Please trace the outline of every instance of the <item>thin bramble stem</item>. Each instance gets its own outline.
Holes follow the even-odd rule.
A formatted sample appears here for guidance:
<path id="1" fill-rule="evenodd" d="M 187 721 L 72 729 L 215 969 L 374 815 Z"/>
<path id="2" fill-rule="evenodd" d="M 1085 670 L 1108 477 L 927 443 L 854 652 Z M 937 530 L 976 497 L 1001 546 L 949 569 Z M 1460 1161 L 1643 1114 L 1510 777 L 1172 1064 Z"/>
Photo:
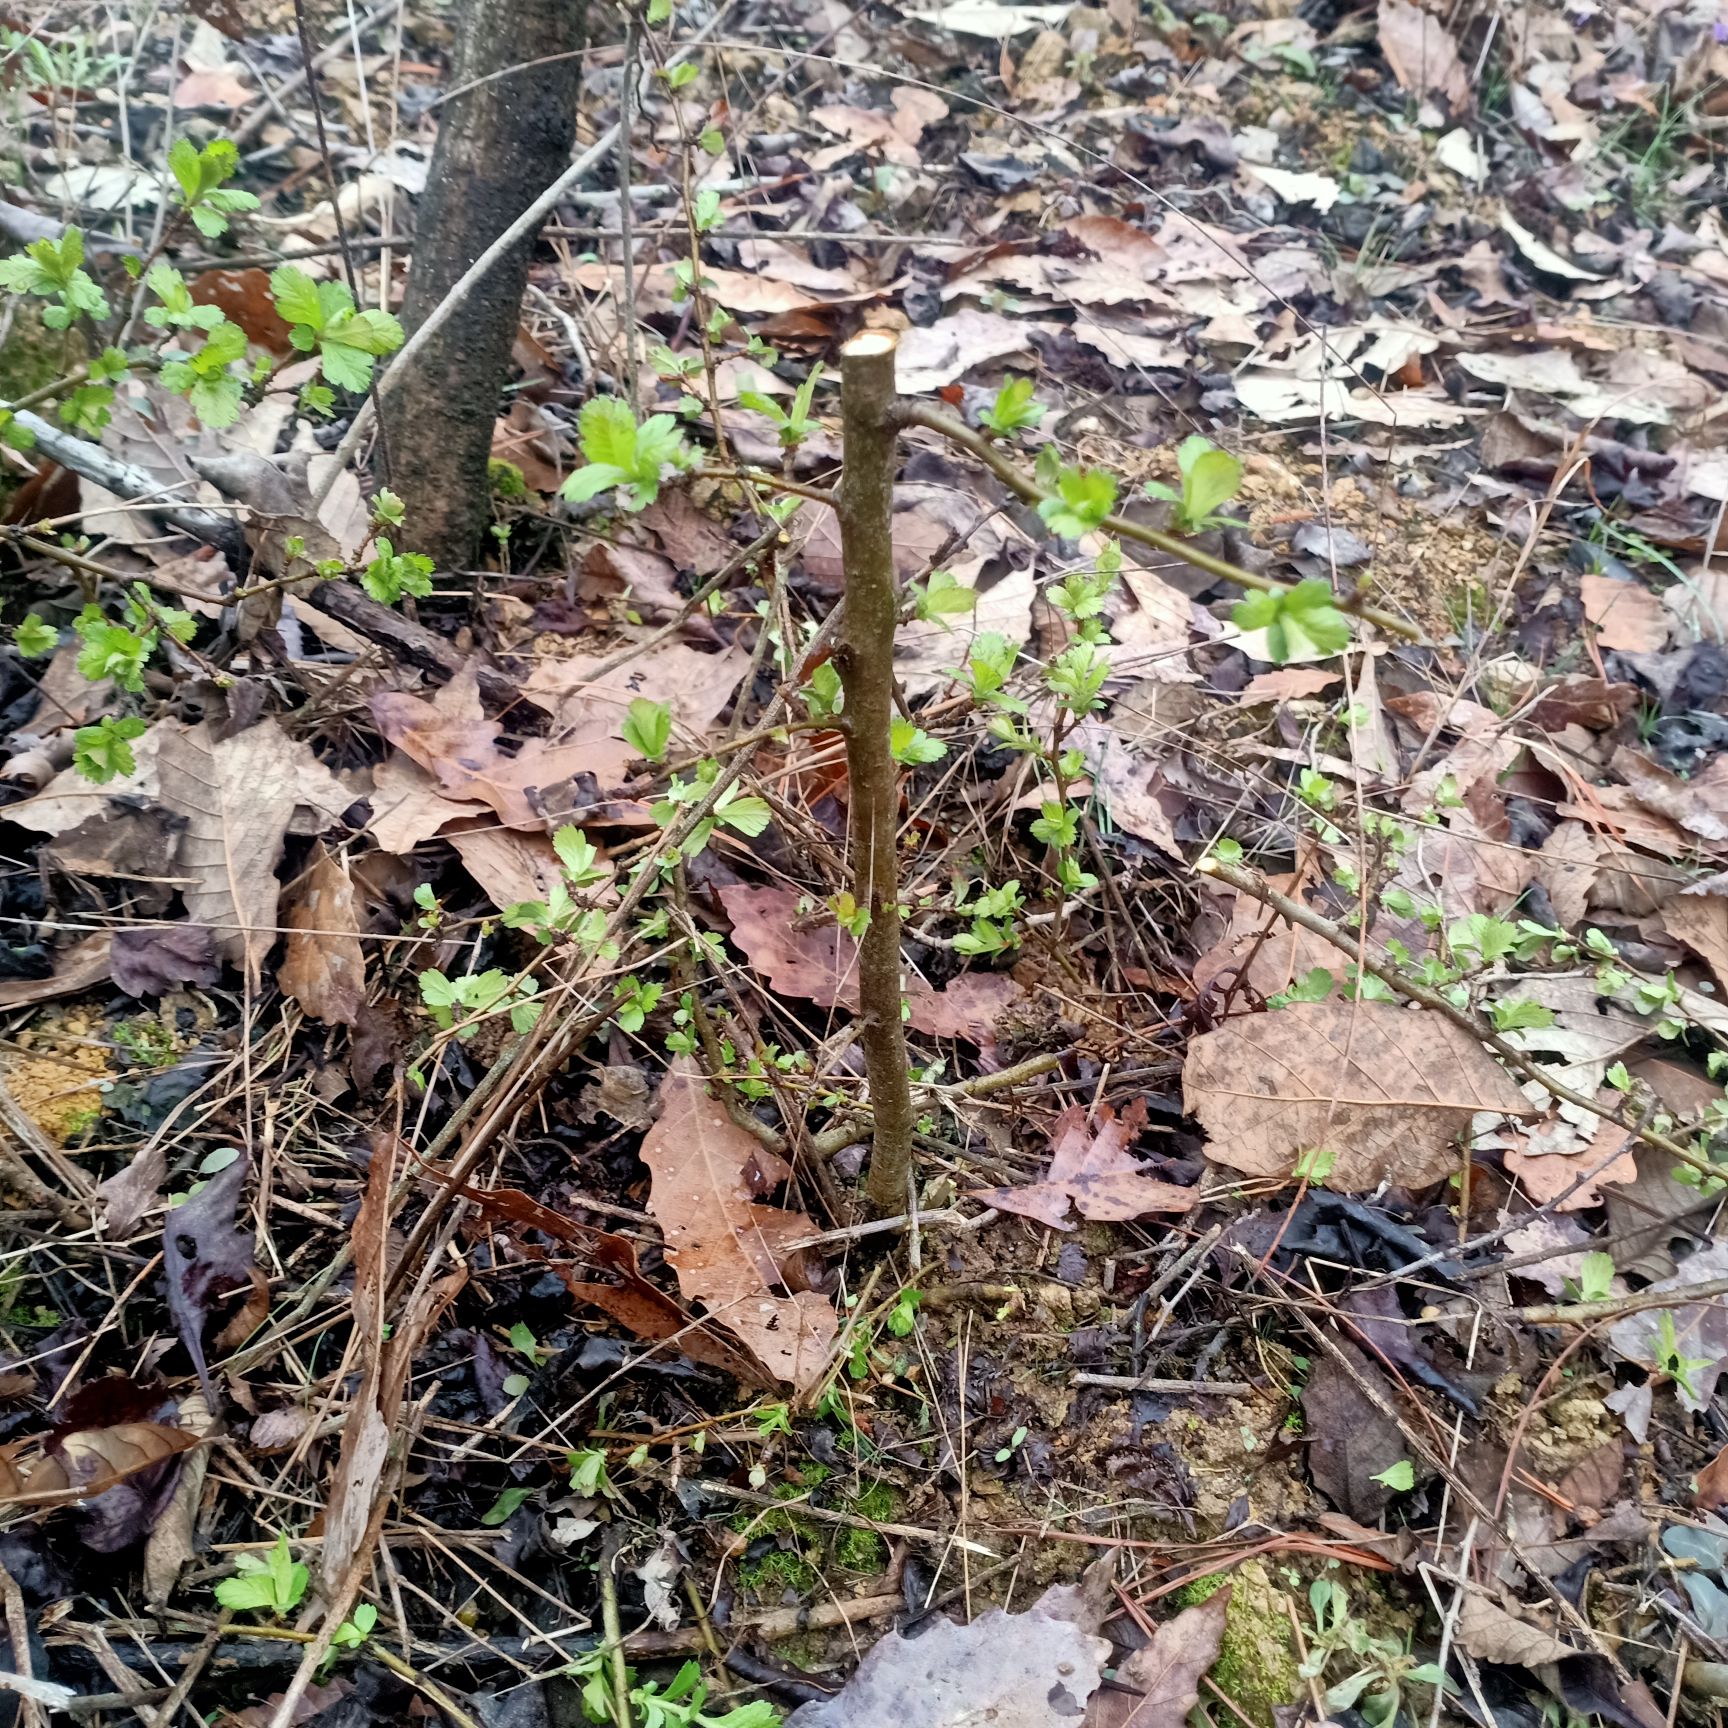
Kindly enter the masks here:
<path id="1" fill-rule="evenodd" d="M 895 473 L 895 338 L 891 333 L 866 331 L 841 349 L 844 452 L 839 511 L 846 589 L 835 663 L 845 692 L 842 721 L 848 757 L 849 846 L 853 895 L 869 919 L 859 944 L 861 1032 L 873 1119 L 872 1153 L 864 1187 L 878 1214 L 907 1210 L 915 1120 L 902 1015 L 898 857 L 899 782 L 890 746 L 894 706 L 893 652 L 899 606 L 892 541 L 892 496 Z"/>

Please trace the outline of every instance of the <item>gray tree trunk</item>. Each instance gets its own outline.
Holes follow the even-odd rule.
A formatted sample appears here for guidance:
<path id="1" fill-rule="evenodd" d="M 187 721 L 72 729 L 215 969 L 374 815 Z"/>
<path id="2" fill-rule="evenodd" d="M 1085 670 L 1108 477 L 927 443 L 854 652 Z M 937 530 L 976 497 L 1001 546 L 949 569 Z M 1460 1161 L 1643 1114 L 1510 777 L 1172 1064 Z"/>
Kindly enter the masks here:
<path id="1" fill-rule="evenodd" d="M 573 144 L 582 61 L 577 57 L 524 66 L 549 56 L 572 54 L 586 43 L 586 0 L 457 0 L 458 40 L 450 87 L 456 90 L 504 71 L 444 105 L 426 188 L 418 203 L 414 259 L 403 309 L 403 322 L 411 331 L 438 305 L 455 281 L 568 165 Z M 385 414 L 393 486 L 407 505 L 405 544 L 432 556 L 441 568 L 459 568 L 473 561 L 488 514 L 487 461 L 520 313 L 534 241 L 531 235 L 505 253 L 386 399 Z"/>

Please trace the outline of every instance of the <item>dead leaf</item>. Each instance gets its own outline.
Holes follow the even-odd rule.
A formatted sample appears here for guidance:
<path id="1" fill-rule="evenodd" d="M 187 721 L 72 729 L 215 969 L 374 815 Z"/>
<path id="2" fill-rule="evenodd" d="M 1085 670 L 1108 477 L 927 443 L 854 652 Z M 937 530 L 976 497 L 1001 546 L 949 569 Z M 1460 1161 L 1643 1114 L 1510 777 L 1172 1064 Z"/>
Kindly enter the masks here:
<path id="1" fill-rule="evenodd" d="M 1159 762 L 1136 754 L 1113 728 L 1089 720 L 1074 730 L 1073 739 L 1082 754 L 1102 809 L 1107 813 L 1110 823 L 1154 845 L 1179 862 L 1185 860 L 1171 818 L 1158 797 L 1163 777 Z"/>
<path id="2" fill-rule="evenodd" d="M 253 99 L 255 92 L 227 66 L 196 68 L 183 75 L 173 89 L 173 104 L 176 109 L 209 108 L 225 108 L 230 110 L 244 105 Z"/>
<path id="3" fill-rule="evenodd" d="M 221 973 L 212 932 L 204 925 L 182 924 L 123 926 L 113 932 L 110 958 L 113 981 L 119 989 L 134 997 L 162 996 L 187 984 L 209 986 L 219 982 Z"/>
<path id="4" fill-rule="evenodd" d="M 170 1499 L 148 1535 L 142 1565 L 146 1602 L 157 1608 L 167 1604 L 182 1571 L 197 1553 L 195 1521 L 201 1502 L 209 1459 L 209 1449 L 195 1444 L 188 1448 Z M 179 1430 L 196 1442 L 210 1433 L 215 1426 L 211 1413 L 197 1392 L 179 1401 Z"/>
<path id="5" fill-rule="evenodd" d="M 512 757 L 498 749 L 501 726 L 482 712 L 476 671 L 471 660 L 428 702 L 403 692 L 380 692 L 371 699 L 373 716 L 386 738 L 433 775 L 445 796 L 490 804 L 507 827 L 545 830 L 575 806 L 569 783 L 579 774 L 592 775 L 601 790 L 617 785 L 634 752 L 616 738 L 555 747 L 532 738 Z"/>
<path id="6" fill-rule="evenodd" d="M 287 940 L 277 982 L 286 996 L 299 1003 L 306 1013 L 329 1024 L 355 1025 L 365 1000 L 365 968 L 353 887 L 344 860 L 317 844 L 307 868 L 294 887 L 286 914 Z"/>
<path id="7" fill-rule="evenodd" d="M 275 943 L 279 886 L 275 873 L 290 820 L 299 806 L 311 806 L 320 822 L 339 819 L 354 798 L 304 744 L 290 739 L 272 719 L 215 742 L 208 723 L 167 733 L 158 752 L 159 797 L 166 808 L 187 821 L 177 861 L 188 920 L 211 928 L 220 955 L 243 968 L 255 989 L 265 956 Z"/>
<path id="8" fill-rule="evenodd" d="M 87 937 L 56 954 L 54 973 L 42 979 L 7 979 L 0 982 L 0 1007 L 25 1006 L 80 992 L 108 979 L 111 969 L 111 936 L 104 933 Z"/>
<path id="9" fill-rule="evenodd" d="M 164 1227 L 163 1250 L 169 1308 L 181 1339 L 196 1369 L 207 1407 L 218 1408 L 206 1365 L 203 1335 L 214 1301 L 224 1293 L 263 1282 L 255 1263 L 252 1233 L 235 1228 L 236 1211 L 250 1165 L 242 1155 L 215 1175 L 195 1195 L 170 1211 Z"/>
<path id="10" fill-rule="evenodd" d="M 486 807 L 477 801 L 456 800 L 446 796 L 429 773 L 397 749 L 373 769 L 373 786 L 369 801 L 374 815 L 367 829 L 384 852 L 406 857 L 421 842 L 436 835 L 449 823 L 478 816 Z"/>
<path id="11" fill-rule="evenodd" d="M 1687 1289 L 1728 1275 L 1728 1243 L 1712 1243 L 1683 1261 L 1674 1275 L 1651 1283 L 1641 1295 L 1673 1295 L 1673 1306 L 1659 1311 L 1652 1308 L 1627 1315 L 1612 1325 L 1607 1336 L 1620 1355 L 1653 1368 L 1665 1356 L 1664 1321 L 1671 1321 L 1673 1339 L 1681 1353 L 1696 1363 L 1685 1380 L 1674 1381 L 1674 1393 L 1684 1408 L 1694 1414 L 1708 1408 L 1720 1376 L 1728 1366 L 1728 1311 L 1719 1297 L 1687 1302 Z"/>
<path id="12" fill-rule="evenodd" d="M 188 284 L 194 304 L 217 306 L 229 320 L 241 328 L 249 340 L 281 357 L 293 352 L 289 325 L 276 310 L 267 270 L 257 267 L 242 269 L 216 269 L 199 271 Z"/>
<path id="13" fill-rule="evenodd" d="M 806 923 L 796 910 L 801 896 L 792 890 L 732 883 L 717 890 L 733 926 L 732 939 L 774 992 L 858 1013 L 857 950 L 855 939 L 832 923 Z M 932 1037 L 957 1037 L 981 1046 L 993 1037 L 995 1022 L 1003 1010 L 1026 996 L 1023 987 L 1005 974 L 966 973 L 937 990 L 915 976 L 907 983 L 908 1025 Z"/>
<path id="14" fill-rule="evenodd" d="M 1440 1179 L 1460 1167 L 1455 1138 L 1479 1111 L 1527 1118 L 1534 1113 L 1518 1087 L 1480 1043 L 1442 1016 L 1375 1002 L 1302 1003 L 1237 1020 L 1192 1041 L 1183 1067 L 1185 1109 L 1198 1116 L 1207 1133 L 1210 1158 L 1253 1175 L 1288 1178 L 1302 1151 L 1330 1148 L 1337 1157 L 1324 1185 L 1341 1192 L 1366 1192 L 1388 1179 L 1413 1189 Z"/>
<path id="15" fill-rule="evenodd" d="M 1502 206 L 1499 216 L 1499 226 L 1514 242 L 1527 261 L 1543 272 L 1561 279 L 1592 282 L 1600 279 L 1600 273 L 1581 268 L 1564 257 L 1522 225 Z M 1544 355 L 1535 357 L 1571 360 L 1571 355 L 1561 355 L 1559 351 L 1549 351 Z"/>
<path id="16" fill-rule="evenodd" d="M 158 1138 L 153 1137 L 121 1170 L 97 1185 L 94 1193 L 102 1203 L 105 1232 L 111 1239 L 124 1240 L 157 1197 L 166 1173 L 166 1154 Z"/>
<path id="17" fill-rule="evenodd" d="M 1421 96 L 1436 96 L 1452 111 L 1462 110 L 1470 98 L 1470 82 L 1454 39 L 1436 16 L 1408 0 L 1379 0 L 1378 33 L 1380 47 L 1400 86 Z"/>
<path id="18" fill-rule="evenodd" d="M 1306 979 L 1317 968 L 1342 982 L 1349 959 L 1328 941 L 1300 925 L 1291 924 L 1249 895 L 1228 895 L 1229 925 L 1223 936 L 1196 959 L 1191 979 L 1197 994 L 1214 988 L 1221 997 L 1231 985 L 1242 983 L 1266 998 Z M 1288 895 L 1298 890 L 1295 876 L 1268 876 L 1268 885 Z M 1378 953 L 1378 943 L 1369 951 Z"/>
<path id="19" fill-rule="evenodd" d="M 1596 1171 L 1595 1177 L 1556 1205 L 1560 1213 L 1601 1205 L 1603 1184 L 1632 1183 L 1638 1179 L 1638 1168 L 1632 1152 L 1630 1131 L 1610 1121 L 1601 1121 L 1587 1140 L 1564 1121 L 1555 1125 L 1572 1143 L 1563 1150 L 1542 1151 L 1538 1135 L 1519 1137 L 1519 1144 L 1502 1152 L 1507 1171 L 1519 1179 L 1536 1205 L 1549 1205 L 1589 1171 Z"/>
<path id="20" fill-rule="evenodd" d="M 1143 1695 L 1137 1701 L 1114 1690 L 1095 1693 L 1085 1728 L 1182 1728 L 1198 1700 L 1200 1682 L 1218 1658 L 1233 1586 L 1227 1583 L 1210 1596 L 1157 1627 L 1149 1643 L 1131 1653 L 1117 1669 L 1117 1684 Z"/>
<path id="21" fill-rule="evenodd" d="M 950 669 L 964 665 L 974 636 L 989 633 L 999 634 L 1017 648 L 1026 642 L 1031 630 L 1032 605 L 1036 587 L 1032 565 L 1012 568 L 987 588 L 977 588 L 978 567 L 956 560 L 950 568 L 960 586 L 974 587 L 979 596 L 971 613 L 946 623 L 940 619 L 902 624 L 895 637 L 895 664 L 897 676 L 908 698 L 930 694 L 950 684 Z"/>
<path id="22" fill-rule="evenodd" d="M 1684 779 L 1622 745 L 1615 751 L 1611 766 L 1622 777 L 1636 802 L 1679 825 L 1700 838 L 1712 842 L 1728 841 L 1728 758 L 1717 756 L 1706 768 L 1690 779 Z"/>
<path id="23" fill-rule="evenodd" d="M 504 911 L 520 903 L 549 900 L 554 889 L 565 884 L 564 872 L 552 843 L 544 834 L 527 834 L 484 823 L 450 829 L 445 835 L 468 871 L 498 910 Z"/>
<path id="24" fill-rule="evenodd" d="M 1694 1508 L 1701 1512 L 1714 1512 L 1728 1504 L 1728 1446 L 1724 1446 L 1695 1476 L 1693 1486 Z"/>
<path id="25" fill-rule="evenodd" d="M 879 151 L 885 161 L 907 167 L 919 167 L 917 142 L 927 127 L 948 116 L 948 104 L 932 90 L 900 85 L 893 90 L 893 112 L 870 110 L 848 105 L 823 105 L 810 110 L 811 119 L 850 142 L 840 153 L 819 151 L 811 166 L 820 172 L 840 161 L 853 147 Z M 840 283 L 841 292 L 853 286 L 849 279 Z"/>
<path id="26" fill-rule="evenodd" d="M 714 721 L 730 703 L 750 663 L 749 653 L 734 645 L 712 653 L 675 640 L 669 640 L 597 677 L 595 669 L 616 655 L 579 655 L 535 660 L 523 682 L 523 689 L 553 716 L 553 733 L 563 743 L 606 740 L 621 767 L 636 754 L 618 735 L 631 701 L 640 698 L 666 702 L 691 743 L 699 745 Z"/>
<path id="27" fill-rule="evenodd" d="M 1143 1164 L 1126 1150 L 1146 1124 L 1146 1102 L 1141 1098 L 1119 1118 L 1109 1105 L 1100 1105 L 1095 1128 L 1088 1124 L 1084 1105 L 1072 1104 L 1058 1117 L 1052 1131 L 1052 1163 L 1043 1182 L 974 1192 L 973 1196 L 989 1206 L 1029 1217 L 1057 1229 L 1074 1228 L 1073 1212 L 1092 1222 L 1125 1222 L 1156 1213 L 1181 1213 L 1190 1210 L 1201 1198 L 1199 1190 L 1168 1183 L 1145 1174 Z"/>
<path id="28" fill-rule="evenodd" d="M 355 1259 L 353 1314 L 361 1365 L 361 1382 L 349 1409 L 328 1494 L 320 1569 L 324 1587 L 332 1594 L 360 1547 L 385 1479 L 385 1467 L 399 1432 L 407 1385 L 419 1352 L 434 1324 L 467 1284 L 465 1267 L 415 1291 L 415 1297 L 385 1324 L 385 1305 L 389 1274 L 390 1190 L 398 1162 L 390 1139 L 378 1134 L 374 1137 L 366 1187 L 353 1232 Z"/>
<path id="29" fill-rule="evenodd" d="M 1728 987 L 1728 899 L 1719 893 L 1703 893 L 1685 889 L 1664 901 L 1659 914 L 1669 934 L 1690 948 L 1705 961 L 1721 986 Z"/>
<path id="30" fill-rule="evenodd" d="M 793 1252 L 789 1244 L 817 1233 L 807 1215 L 763 1204 L 758 1197 L 790 1178 L 791 1170 L 731 1119 L 692 1064 L 682 1059 L 669 1069 L 660 1092 L 661 1115 L 642 1143 L 640 1157 L 653 1174 L 648 1207 L 662 1227 L 682 1295 L 702 1302 L 714 1319 L 738 1336 L 775 1377 L 805 1392 L 825 1373 L 839 1324 L 829 1301 L 813 1291 L 774 1295 L 784 1284 L 782 1260 Z"/>
<path id="31" fill-rule="evenodd" d="M 196 1434 L 158 1422 L 124 1422 L 105 1427 L 58 1430 L 33 1442 L 15 1443 L 0 1461 L 0 1501 L 35 1506 L 66 1505 L 89 1501 L 141 1472 L 155 1468 L 199 1443 Z"/>
<path id="32" fill-rule="evenodd" d="M 1599 869 L 1600 848 L 1594 831 L 1582 821 L 1570 820 L 1560 822 L 1542 844 L 1536 866 L 1536 880 L 1548 895 L 1560 928 L 1574 931 L 1582 925 Z"/>
<path id="33" fill-rule="evenodd" d="M 1456 1624 L 1456 1635 L 1462 1648 L 1480 1661 L 1534 1669 L 1578 1654 L 1574 1649 L 1547 1632 L 1514 1616 L 1472 1587 L 1467 1586 Z"/>
<path id="34" fill-rule="evenodd" d="M 1355 1374 L 1330 1352 L 1315 1362 L 1302 1394 L 1303 1426 L 1310 1437 L 1309 1464 L 1315 1487 L 1341 1511 L 1361 1522 L 1378 1522 L 1394 1492 L 1376 1477 L 1408 1455 L 1408 1446 L 1398 1424 L 1358 1385 L 1358 1379 L 1375 1389 L 1389 1408 L 1395 1404 L 1391 1383 L 1379 1366 L 1349 1343 L 1336 1346 Z"/>
<path id="35" fill-rule="evenodd" d="M 866 1654 L 843 1689 L 832 1697 L 801 1705 L 787 1720 L 787 1728 L 928 1728 L 1042 1728 L 1079 1719 L 1098 1686 L 1110 1644 L 1071 1622 L 1036 1611 L 1011 1614 L 993 1608 L 964 1626 L 938 1617 L 913 1640 L 897 1630 L 884 1635 Z"/>
<path id="36" fill-rule="evenodd" d="M 1035 356 L 1031 337 L 1035 331 L 1053 332 L 1055 325 L 973 308 L 962 308 L 926 327 L 915 327 L 901 336 L 896 355 L 898 388 L 905 394 L 928 394 L 956 381 L 983 364 L 1032 365 Z"/>
<path id="37" fill-rule="evenodd" d="M 1580 589 L 1585 616 L 1596 628 L 1597 642 L 1604 648 L 1636 652 L 1653 652 L 1660 649 L 1668 638 L 1672 617 L 1659 598 L 1639 583 L 1622 580 L 1589 571 L 1580 577 Z"/>
<path id="38" fill-rule="evenodd" d="M 1625 1456 L 1622 1442 L 1617 1436 L 1595 1448 L 1569 1470 L 1555 1486 L 1562 1499 L 1571 1503 L 1575 1513 L 1591 1517 L 1599 1515 L 1620 1498 L 1620 1487 L 1625 1471 Z"/>
<path id="39" fill-rule="evenodd" d="M 1248 682 L 1238 694 L 1237 701 L 1245 706 L 1261 702 L 1294 700 L 1316 695 L 1339 682 L 1340 674 L 1313 667 L 1289 666 L 1259 674 Z"/>

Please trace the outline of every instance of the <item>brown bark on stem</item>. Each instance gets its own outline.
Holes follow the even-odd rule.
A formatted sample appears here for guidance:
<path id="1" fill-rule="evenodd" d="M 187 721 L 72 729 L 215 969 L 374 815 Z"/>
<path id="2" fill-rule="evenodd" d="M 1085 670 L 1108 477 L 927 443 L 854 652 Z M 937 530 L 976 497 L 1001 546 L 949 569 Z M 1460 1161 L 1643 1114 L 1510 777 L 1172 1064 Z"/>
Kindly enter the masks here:
<path id="1" fill-rule="evenodd" d="M 836 663 L 842 681 L 849 784 L 849 853 L 854 899 L 870 913 L 859 951 L 861 1035 L 874 1122 L 872 1152 L 864 1186 L 870 1203 L 881 1214 L 908 1207 L 914 1118 L 902 1014 L 897 842 L 899 786 L 890 746 L 893 712 L 893 649 L 898 606 L 892 543 L 892 490 L 895 471 L 895 336 L 870 330 L 851 339 L 841 350 L 844 455 L 839 510 L 846 587 Z"/>
<path id="2" fill-rule="evenodd" d="M 442 302 L 454 283 L 567 166 L 573 142 L 582 60 L 568 56 L 586 43 L 586 0 L 467 0 L 455 13 L 461 23 L 451 85 L 473 86 L 442 109 L 436 147 L 417 216 L 413 265 L 402 320 L 411 332 Z M 534 240 L 527 234 L 503 254 L 468 296 L 461 315 L 440 329 L 386 395 L 384 408 L 393 463 L 393 485 L 406 504 L 406 545 L 431 555 L 442 568 L 470 564 L 486 523 L 489 495 L 487 468 L 493 430 L 515 338 Z M 490 77 L 530 57 L 546 57 L 502 78 Z"/>

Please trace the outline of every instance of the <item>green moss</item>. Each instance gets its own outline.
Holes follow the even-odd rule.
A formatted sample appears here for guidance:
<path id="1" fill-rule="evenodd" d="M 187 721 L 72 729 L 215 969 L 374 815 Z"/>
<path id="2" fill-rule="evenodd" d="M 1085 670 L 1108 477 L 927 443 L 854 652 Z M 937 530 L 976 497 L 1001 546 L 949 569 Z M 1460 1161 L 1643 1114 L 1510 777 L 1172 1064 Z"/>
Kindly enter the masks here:
<path id="1" fill-rule="evenodd" d="M 750 1509 L 735 1515 L 729 1522 L 733 1531 L 751 1536 L 770 1535 L 792 1539 L 799 1562 L 814 1580 L 816 1573 L 801 1557 L 808 1554 L 817 1567 L 831 1563 L 846 1571 L 865 1573 L 880 1571 L 887 1562 L 887 1545 L 876 1531 L 840 1526 L 802 1516 L 795 1505 L 783 1509 Z M 891 1522 L 899 1513 L 902 1497 L 891 1484 L 877 1479 L 866 1484 L 856 1495 L 837 1494 L 834 1505 L 874 1522 Z M 830 1467 L 812 1463 L 800 1468 L 796 1479 L 778 1484 L 771 1492 L 778 1501 L 800 1500 L 834 1475 Z M 749 1567 L 741 1568 L 740 1576 L 750 1585 Z"/>
<path id="2" fill-rule="evenodd" d="M 98 1104 L 73 1112 L 67 1116 L 62 1126 L 63 1137 L 68 1144 L 74 1143 L 96 1128 L 102 1118 L 102 1110 Z"/>
<path id="3" fill-rule="evenodd" d="M 34 391 L 66 375 L 84 355 L 84 342 L 76 332 L 49 331 L 41 322 L 39 303 L 19 300 L 8 339 L 0 353 L 0 399 L 11 400 Z"/>
<path id="4" fill-rule="evenodd" d="M 778 1601 L 789 1591 L 801 1598 L 812 1592 L 819 1582 L 818 1575 L 812 1566 L 792 1549 L 774 1549 L 755 1560 L 742 1562 L 739 1569 L 740 1580 L 753 1595 L 762 1601 Z"/>
<path id="5" fill-rule="evenodd" d="M 882 1537 L 870 1530 L 847 1528 L 840 1532 L 834 1544 L 833 1555 L 837 1565 L 849 1571 L 864 1573 L 873 1573 L 881 1570 L 887 1560 L 887 1547 Z"/>
<path id="6" fill-rule="evenodd" d="M 488 463 L 488 480 L 491 492 L 500 499 L 519 500 L 527 497 L 528 489 L 522 469 L 515 464 L 503 459 L 491 458 Z"/>
<path id="7" fill-rule="evenodd" d="M 1273 1709 L 1296 1702 L 1302 1695 L 1304 1687 L 1285 1595 L 1276 1589 L 1262 1562 L 1253 1559 L 1232 1571 L 1197 1580 L 1173 1597 L 1181 1608 L 1204 1602 L 1227 1582 L 1234 1585 L 1218 1657 L 1209 1675 L 1212 1681 L 1251 1721 L 1273 1728 Z"/>
<path id="8" fill-rule="evenodd" d="M 172 1066 L 179 1058 L 182 1042 L 162 1021 L 148 1014 L 142 1014 L 130 1019 L 115 1022 L 112 1028 L 113 1041 L 139 1068 L 164 1069 Z"/>

